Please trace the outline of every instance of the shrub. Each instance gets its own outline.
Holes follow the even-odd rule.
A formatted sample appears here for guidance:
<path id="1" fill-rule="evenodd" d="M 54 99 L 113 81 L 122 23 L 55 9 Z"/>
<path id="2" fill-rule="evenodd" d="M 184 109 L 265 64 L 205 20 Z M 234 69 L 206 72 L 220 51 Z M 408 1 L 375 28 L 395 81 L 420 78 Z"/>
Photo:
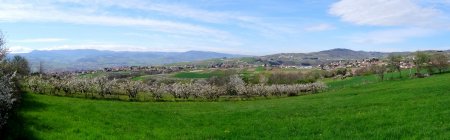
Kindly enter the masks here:
<path id="1" fill-rule="evenodd" d="M 153 97 L 153 99 L 158 101 L 162 99 L 164 94 L 166 93 L 166 85 L 164 84 L 159 85 L 153 84 L 155 85 L 152 85 L 147 88 L 150 92 L 152 97 Z"/>
<path id="2" fill-rule="evenodd" d="M 225 91 L 225 89 L 221 87 L 210 85 L 206 85 L 201 88 L 201 92 L 199 92 L 203 95 L 202 96 L 208 100 L 217 100 Z"/>
<path id="3" fill-rule="evenodd" d="M 139 81 L 136 81 L 128 80 L 120 87 L 125 90 L 128 95 L 129 99 L 131 99 L 133 100 L 137 98 L 137 94 L 143 90 L 144 89 L 144 85 Z M 111 94 L 111 82 L 107 82 L 106 87 L 108 88 L 107 91 L 108 94 Z"/>
<path id="4" fill-rule="evenodd" d="M 386 73 L 387 69 L 385 65 L 372 65 L 370 68 L 372 72 L 376 74 L 379 78 L 382 82 L 384 79 L 385 71 Z"/>
<path id="5" fill-rule="evenodd" d="M 188 99 L 191 94 L 193 91 L 192 92 L 193 87 L 189 84 L 176 83 L 172 85 L 172 90 L 174 91 L 172 91 L 174 98 L 179 98 Z"/>
<path id="6" fill-rule="evenodd" d="M 223 77 L 213 76 L 211 77 L 206 80 L 209 84 L 217 86 L 222 86 L 226 85 L 229 81 L 230 80 L 229 77 L 221 76 Z"/>
<path id="7" fill-rule="evenodd" d="M 86 79 L 74 79 L 73 83 L 75 88 L 75 91 L 80 92 L 78 93 L 84 94 L 87 99 L 88 93 L 91 88 L 90 86 L 91 82 Z"/>
<path id="8" fill-rule="evenodd" d="M 345 68 L 339 68 L 335 70 L 336 75 L 342 75 L 343 76 L 347 74 L 347 69 Z"/>
<path id="9" fill-rule="evenodd" d="M 13 106 L 17 99 L 15 97 L 15 86 L 13 80 L 15 74 L 9 75 L 4 75 L 0 73 L 1 77 L 0 75 L 0 129 L 6 124 L 8 119 L 8 115 Z"/>
<path id="10" fill-rule="evenodd" d="M 237 75 L 233 75 L 229 77 L 229 81 L 227 85 L 226 84 L 227 95 L 235 95 L 242 94 L 243 91 L 238 91 L 241 90 L 245 90 L 245 82 Z"/>
<path id="11" fill-rule="evenodd" d="M 268 80 L 269 82 L 269 84 L 301 84 L 312 83 L 316 81 L 318 79 L 322 77 L 322 75 L 318 72 L 313 72 L 315 71 L 311 72 L 304 73 L 300 72 L 274 72 L 270 75 Z"/>
<path id="12" fill-rule="evenodd" d="M 253 89 L 252 87 L 253 92 L 255 92 L 255 96 L 256 95 L 264 97 L 268 97 L 269 95 L 269 91 L 267 87 L 268 86 L 266 86 L 263 84 L 256 84 L 258 85 L 253 85 Z"/>
<path id="13" fill-rule="evenodd" d="M 431 65 L 433 68 L 437 69 L 439 73 L 445 72 L 448 69 L 449 65 L 449 58 L 446 54 L 442 53 L 434 53 L 431 57 L 430 59 Z"/>
<path id="14" fill-rule="evenodd" d="M 108 80 L 107 77 L 98 77 L 94 79 L 94 83 L 96 84 L 96 88 L 98 93 L 101 97 L 103 97 L 108 93 L 110 93 L 111 86 L 112 85 L 108 84 Z"/>
<path id="15" fill-rule="evenodd" d="M 371 68 L 363 67 L 361 68 L 359 68 L 355 70 L 354 74 L 357 76 L 366 76 L 374 73 L 369 69 Z"/>

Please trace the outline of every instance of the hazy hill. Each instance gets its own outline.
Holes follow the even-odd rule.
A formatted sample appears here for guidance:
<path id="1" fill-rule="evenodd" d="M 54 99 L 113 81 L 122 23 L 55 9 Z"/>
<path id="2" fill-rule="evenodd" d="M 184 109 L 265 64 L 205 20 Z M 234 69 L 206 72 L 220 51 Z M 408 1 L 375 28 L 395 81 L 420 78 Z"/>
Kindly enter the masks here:
<path id="1" fill-rule="evenodd" d="M 50 71 L 80 70 L 85 69 L 100 69 L 105 67 L 118 66 L 137 66 L 165 64 L 180 62 L 198 61 L 207 59 L 228 57 L 226 58 L 242 57 L 242 55 L 238 55 L 221 53 L 201 51 L 175 52 L 122 52 L 110 51 L 88 50 L 52 50 L 50 51 L 33 51 L 29 53 L 17 54 L 27 58 L 30 62 L 33 69 L 37 69 L 38 65 L 42 62 L 46 69 Z"/>
<path id="2" fill-rule="evenodd" d="M 388 56 L 390 53 L 375 52 L 357 51 L 346 49 L 337 48 L 337 49 L 326 50 L 318 52 L 306 53 L 282 53 L 263 56 L 247 57 L 231 59 L 226 59 L 227 63 L 241 63 L 243 62 L 251 64 L 261 64 L 282 65 L 280 64 L 289 65 L 304 65 L 302 66 L 316 65 L 327 62 L 339 60 L 356 60 L 372 58 L 382 58 Z M 224 60 L 215 59 L 211 60 L 207 60 L 203 61 L 191 62 L 198 65 L 203 65 L 218 64 L 225 63 Z M 407 54 L 410 52 L 400 52 L 400 54 Z"/>
<path id="3" fill-rule="evenodd" d="M 318 52 L 306 53 L 283 53 L 264 56 L 260 57 L 263 58 L 269 59 L 286 60 L 317 60 L 315 59 L 322 60 L 341 60 L 356 59 L 373 58 L 386 57 L 388 53 L 375 52 L 357 51 L 346 49 L 337 48 L 337 49 L 326 50 Z"/>
<path id="4" fill-rule="evenodd" d="M 105 67 L 120 66 L 138 66 L 166 64 L 192 64 L 208 66 L 212 64 L 218 64 L 226 62 L 227 64 L 234 63 L 242 64 L 243 63 L 255 64 L 290 65 L 301 65 L 305 66 L 312 65 L 316 65 L 327 62 L 339 60 L 357 60 L 371 58 L 382 58 L 387 56 L 391 53 L 383 52 L 378 52 L 356 51 L 348 49 L 337 48 L 337 49 L 326 50 L 317 52 L 305 53 L 282 53 L 263 56 L 257 56 L 251 57 L 240 55 L 201 51 L 175 52 L 122 52 L 110 51 L 88 50 L 64 50 L 42 51 L 34 51 L 20 55 L 25 56 L 31 63 L 33 69 L 37 69 L 38 65 L 41 61 L 48 70 L 53 71 L 81 70 L 84 69 L 100 69 Z M 393 53 L 405 55 L 411 54 L 411 52 L 393 52 Z M 223 58 L 225 57 L 234 59 L 216 59 L 219 58 Z"/>
<path id="5" fill-rule="evenodd" d="M 248 57 L 236 58 L 223 60 L 221 59 L 215 59 L 205 60 L 194 62 L 189 62 L 194 64 L 199 65 L 209 66 L 213 64 L 219 65 L 222 64 L 243 64 L 243 63 L 260 65 L 264 64 L 277 65 L 285 65 L 308 66 L 314 66 L 319 64 L 328 63 L 333 61 L 344 60 L 356 60 L 376 58 L 384 58 L 391 54 L 397 54 L 406 56 L 409 55 L 413 55 L 413 52 L 383 52 L 361 51 L 356 51 L 348 49 L 336 48 L 337 49 L 326 50 L 317 52 L 305 53 L 282 53 L 262 56 Z M 427 52 L 435 52 L 440 50 L 427 50 Z M 450 53 L 450 50 L 445 50 L 443 51 Z"/>

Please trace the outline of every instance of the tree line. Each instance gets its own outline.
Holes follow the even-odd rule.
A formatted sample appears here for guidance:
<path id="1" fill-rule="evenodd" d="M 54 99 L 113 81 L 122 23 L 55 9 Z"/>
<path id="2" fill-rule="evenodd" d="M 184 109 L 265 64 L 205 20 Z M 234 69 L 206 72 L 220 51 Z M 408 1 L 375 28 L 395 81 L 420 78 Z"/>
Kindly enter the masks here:
<path id="1" fill-rule="evenodd" d="M 402 69 L 403 71 L 402 65 L 405 66 L 405 64 L 411 66 L 415 66 L 410 69 L 414 69 L 415 72 L 410 71 L 409 76 L 412 77 L 416 77 L 421 78 L 429 76 L 433 74 L 447 72 L 449 67 L 449 56 L 444 52 L 431 52 L 417 51 L 411 56 L 404 56 L 397 54 L 391 54 L 387 57 L 385 61 L 387 63 L 370 65 L 369 67 L 361 68 L 355 71 L 355 75 L 365 75 L 374 74 L 378 76 L 380 80 L 385 80 L 385 74 L 389 72 L 398 72 L 401 79 L 402 75 Z"/>
<path id="2" fill-rule="evenodd" d="M 121 96 L 126 96 L 131 100 L 138 100 L 139 94 L 142 97 L 150 97 L 156 101 L 162 101 L 167 99 L 186 100 L 206 100 L 213 101 L 218 99 L 221 97 L 227 97 L 243 99 L 248 99 L 254 97 L 283 96 L 293 96 L 310 93 L 316 93 L 327 88 L 324 83 L 318 82 L 306 84 L 293 84 L 289 85 L 285 84 L 274 84 L 270 85 L 262 84 L 247 84 L 237 75 L 233 75 L 227 78 L 229 79 L 227 83 L 219 85 L 204 79 L 197 80 L 193 80 L 189 82 L 161 83 L 153 82 L 145 83 L 141 81 L 135 81 L 128 79 L 108 79 L 106 76 L 94 78 L 83 78 L 72 76 L 53 76 L 37 75 L 28 77 L 25 84 L 28 89 L 34 93 L 45 94 L 71 96 L 81 96 L 87 98 L 113 98 L 120 99 Z"/>
<path id="3" fill-rule="evenodd" d="M 30 70 L 28 65 L 28 61 L 24 58 L 20 56 L 15 56 L 12 58 L 7 58 L 8 50 L 5 46 L 5 41 L 3 36 L 0 31 L 0 130 L 5 126 L 7 122 L 12 110 L 16 107 L 18 102 L 20 101 L 20 97 L 19 80 L 29 74 Z"/>

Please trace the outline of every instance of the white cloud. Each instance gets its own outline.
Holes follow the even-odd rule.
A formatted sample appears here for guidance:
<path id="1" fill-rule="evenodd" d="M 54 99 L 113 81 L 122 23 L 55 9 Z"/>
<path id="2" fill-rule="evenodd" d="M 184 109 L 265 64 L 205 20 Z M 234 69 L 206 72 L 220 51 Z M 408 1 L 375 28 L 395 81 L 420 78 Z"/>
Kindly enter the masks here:
<path id="1" fill-rule="evenodd" d="M 208 51 L 219 52 L 239 54 L 245 54 L 242 51 L 235 48 L 222 48 L 212 47 L 208 45 L 191 42 L 187 42 L 182 45 L 173 43 L 164 44 L 142 45 L 134 45 L 117 43 L 103 42 L 84 42 L 86 43 L 74 44 L 66 44 L 46 47 L 34 48 L 27 47 L 21 46 L 14 46 L 9 48 L 10 53 L 28 53 L 34 50 L 68 50 L 91 49 L 99 50 L 114 51 L 119 51 L 142 52 L 184 52 L 194 50 Z"/>
<path id="2" fill-rule="evenodd" d="M 14 54 L 15 53 L 28 53 L 34 50 L 32 49 L 27 47 L 19 46 L 13 46 L 9 48 L 8 47 L 8 51 L 9 51 Z"/>
<path id="3" fill-rule="evenodd" d="M 57 48 L 64 49 L 64 46 L 83 49 L 86 46 L 107 50 L 142 51 L 152 51 L 203 50 L 240 53 L 245 50 L 244 45 L 248 48 L 247 40 L 255 39 L 255 36 L 267 39 L 280 38 L 299 34 L 305 31 L 301 25 L 268 18 L 244 15 L 252 13 L 242 13 L 233 11 L 213 10 L 194 7 L 197 5 L 183 5 L 177 2 L 164 2 L 133 0 L 51 0 L 28 1 L 24 1 L 2 1 L 0 5 L 0 14 L 0 22 L 38 22 L 45 23 L 47 22 L 105 26 L 121 26 L 132 27 L 146 33 L 170 35 L 169 37 L 159 37 L 155 39 L 132 39 L 148 43 L 143 46 L 121 45 L 111 44 L 94 44 L 84 43 L 88 45 L 64 45 L 48 48 L 53 49 Z M 311 31 L 326 30 L 327 27 L 323 25 L 314 29 L 308 29 Z M 27 45 L 17 41 L 15 45 Z M 128 46 L 127 49 L 121 48 L 121 46 Z M 41 47 L 43 46 L 33 46 L 33 48 Z M 247 37 L 237 38 L 240 36 L 245 36 Z M 231 29 L 229 32 L 225 29 Z M 165 47 L 156 47 L 153 45 Z M 125 42 L 130 41 L 125 39 Z"/>
<path id="4" fill-rule="evenodd" d="M 148 47 L 132 45 L 120 44 L 97 43 L 91 43 L 93 44 L 81 44 L 65 45 L 55 46 L 38 49 L 36 50 L 69 50 L 88 49 L 104 50 L 113 51 L 139 51 L 143 52 L 156 50 L 161 51 L 176 51 L 174 52 L 180 51 L 184 51 L 180 49 L 171 49 L 155 47 Z"/>
<path id="5" fill-rule="evenodd" d="M 423 7 L 411 0 L 342 0 L 333 4 L 328 12 L 331 14 L 340 17 L 343 21 L 353 23 L 359 25 L 387 26 L 409 26 L 432 27 L 434 28 L 444 26 L 448 27 L 448 25 L 444 25 L 443 20 L 446 20 L 446 17 L 438 9 L 427 7 Z"/>
<path id="6" fill-rule="evenodd" d="M 173 40 L 180 40 L 176 42 L 184 45 L 188 42 L 193 42 L 196 44 L 217 44 L 229 46 L 239 46 L 243 45 L 243 43 L 239 41 L 225 40 L 210 38 L 207 40 L 203 38 L 194 37 L 178 35 L 170 34 L 164 35 L 158 34 L 138 33 L 128 32 L 130 33 L 124 33 L 123 35 L 132 37 L 139 38 L 146 40 L 158 40 L 157 44 L 173 44 L 173 46 L 178 46 L 176 45 L 175 45 Z M 233 40 L 237 40 L 239 39 L 235 39 Z"/>
<path id="7" fill-rule="evenodd" d="M 250 20 L 250 17 L 246 16 L 233 12 L 218 12 L 205 10 L 194 8 L 190 6 L 177 4 L 171 4 L 157 3 L 153 1 L 149 1 L 129 0 L 125 1 L 121 0 L 94 0 L 96 1 L 88 0 L 58 0 L 61 2 L 75 3 L 81 5 L 87 6 L 106 7 L 117 7 L 125 9 L 139 10 L 143 11 L 152 12 L 157 12 L 166 15 L 174 16 L 184 18 L 188 18 L 200 21 L 215 23 L 233 21 L 246 21 Z"/>
<path id="8" fill-rule="evenodd" d="M 442 30 L 446 31 L 450 30 L 450 22 L 449 18 L 442 9 L 435 6 L 429 6 L 430 1 L 412 0 L 341 0 L 331 5 L 329 12 L 331 15 L 338 16 L 343 21 L 358 25 L 375 26 L 379 28 L 370 29 L 366 33 L 354 34 L 345 38 L 355 43 L 374 44 L 386 44 L 403 42 L 412 39 L 430 36 L 442 31 Z"/>
<path id="9" fill-rule="evenodd" d="M 366 44 L 382 44 L 395 43 L 402 42 L 408 39 L 422 37 L 430 35 L 434 33 L 434 30 L 427 29 L 421 28 L 405 28 L 403 29 L 393 29 L 389 30 L 375 31 L 363 34 L 360 34 L 354 35 L 348 38 L 352 41 L 352 42 Z"/>
<path id="10" fill-rule="evenodd" d="M 82 24 L 90 24 L 111 25 L 115 26 L 119 25 L 130 26 L 145 26 L 153 30 L 163 31 L 173 33 L 196 34 L 201 33 L 205 36 L 212 37 L 232 38 L 231 34 L 225 31 L 209 27 L 204 24 L 196 24 L 197 22 L 180 22 L 186 19 L 191 19 L 195 21 L 205 22 L 210 25 L 215 24 L 235 26 L 259 32 L 261 35 L 291 33 L 295 28 L 290 25 L 282 25 L 268 22 L 268 21 L 259 17 L 245 15 L 240 12 L 220 11 L 206 10 L 187 5 L 183 5 L 178 3 L 164 3 L 152 1 L 130 0 L 125 1 L 121 0 L 42 0 L 38 2 L 28 1 L 27 3 L 21 2 L 5 2 L 0 5 L 0 10 L 9 12 L 0 13 L 0 21 L 15 21 L 19 20 L 36 21 L 52 21 Z M 125 15 L 110 10 L 115 8 L 119 8 L 126 11 L 141 12 L 143 17 L 123 17 Z M 146 14 L 154 15 L 158 14 L 157 19 L 145 18 Z M 67 8 L 66 5 L 71 5 L 77 8 Z M 117 16 L 110 16 L 115 14 L 122 15 L 122 17 Z M 182 19 L 180 20 L 172 20 L 174 19 Z"/>
<path id="11" fill-rule="evenodd" d="M 336 28 L 332 25 L 324 23 L 320 24 L 311 26 L 305 28 L 306 31 L 323 31 L 335 29 Z"/>
<path id="12" fill-rule="evenodd" d="M 33 39 L 28 39 L 18 40 L 14 40 L 11 42 L 24 43 L 45 43 L 60 42 L 66 41 L 68 39 L 58 38 L 35 38 Z"/>
<path id="13" fill-rule="evenodd" d="M 177 34 L 181 34 L 203 36 L 213 37 L 226 40 L 233 37 L 228 32 L 210 28 L 202 26 L 179 22 L 175 22 L 166 20 L 159 20 L 147 18 L 126 17 L 120 16 L 114 16 L 97 11 L 92 11 L 94 8 L 86 10 L 80 9 L 75 10 L 61 9 L 57 5 L 44 2 L 40 3 L 24 2 L 17 1 L 13 2 L 3 2 L 0 6 L 0 11 L 5 11 L 0 13 L 0 21 L 8 22 L 25 21 L 55 22 L 60 22 L 80 24 L 102 25 L 113 26 L 121 26 L 144 27 L 146 29 Z"/>

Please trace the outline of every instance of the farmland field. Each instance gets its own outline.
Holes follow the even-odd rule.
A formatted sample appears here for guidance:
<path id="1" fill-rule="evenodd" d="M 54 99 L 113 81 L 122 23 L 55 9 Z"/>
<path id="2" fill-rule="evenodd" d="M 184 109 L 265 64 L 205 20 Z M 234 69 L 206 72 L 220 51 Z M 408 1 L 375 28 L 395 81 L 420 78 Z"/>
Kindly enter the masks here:
<path id="1" fill-rule="evenodd" d="M 224 72 L 220 71 L 215 70 L 217 71 L 203 72 L 180 72 L 175 74 L 174 77 L 179 78 L 188 78 L 186 79 L 195 78 L 210 78 L 214 76 L 215 76 L 219 77 L 224 76 Z"/>
<path id="2" fill-rule="evenodd" d="M 361 85 L 357 84 L 313 95 L 263 100 L 243 101 L 207 102 L 128 102 L 61 97 L 33 94 L 24 94 L 24 99 L 18 114 L 18 119 L 12 122 L 9 127 L 12 132 L 9 134 L 11 139 L 24 138 L 49 139 L 260 139 L 285 139 L 289 138 L 310 139 L 343 139 L 347 138 L 366 139 L 422 139 L 426 138 L 435 139 L 450 138 L 449 116 L 450 112 L 449 106 L 450 98 L 450 74 L 443 74 L 421 79 L 408 79 L 369 83 Z M 353 79 L 341 81 L 347 82 Z"/>

